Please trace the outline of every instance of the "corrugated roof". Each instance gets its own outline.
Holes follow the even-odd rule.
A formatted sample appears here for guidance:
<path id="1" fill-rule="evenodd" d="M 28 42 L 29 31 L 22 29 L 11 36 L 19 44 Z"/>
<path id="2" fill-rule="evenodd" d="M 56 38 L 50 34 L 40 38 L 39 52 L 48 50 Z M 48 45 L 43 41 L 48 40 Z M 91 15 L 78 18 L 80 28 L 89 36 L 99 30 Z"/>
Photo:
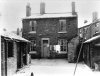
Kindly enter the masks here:
<path id="1" fill-rule="evenodd" d="M 34 14 L 28 17 L 22 18 L 25 19 L 36 19 L 49 18 L 58 18 L 71 17 L 76 17 L 78 15 L 72 15 L 72 13 L 70 12 L 66 13 L 56 13 L 52 14 L 54 13 L 48 14 L 50 13 L 46 14 L 48 13 L 42 15 L 40 14 Z"/>
<path id="2" fill-rule="evenodd" d="M 15 39 L 27 42 L 29 42 L 27 39 L 23 38 L 22 37 L 10 32 L 6 31 L 2 31 L 1 33 L 0 31 L 0 35 L 4 37 L 10 38 L 11 39 Z"/>
<path id="3" fill-rule="evenodd" d="M 100 38 L 100 35 L 93 37 L 85 41 L 84 43 L 88 43 L 93 41 L 99 38 Z"/>

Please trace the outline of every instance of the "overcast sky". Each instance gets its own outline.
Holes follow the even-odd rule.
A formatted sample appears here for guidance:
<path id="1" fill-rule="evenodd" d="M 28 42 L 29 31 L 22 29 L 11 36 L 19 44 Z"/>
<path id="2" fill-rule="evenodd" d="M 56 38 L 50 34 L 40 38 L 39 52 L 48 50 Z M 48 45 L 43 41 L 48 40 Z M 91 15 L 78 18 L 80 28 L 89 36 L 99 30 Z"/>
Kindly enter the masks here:
<path id="1" fill-rule="evenodd" d="M 92 22 L 92 12 L 97 11 L 98 13 L 98 18 L 100 18 L 99 14 L 100 12 L 100 0 L 0 0 L 0 28 L 5 28 L 9 31 L 12 31 L 17 30 L 15 29 L 19 27 L 20 29 L 22 26 L 22 18 L 26 16 L 26 4 L 29 2 L 31 6 L 32 11 L 30 12 L 35 13 L 39 13 L 40 11 L 40 2 L 43 1 L 46 3 L 46 13 L 60 13 L 67 12 L 71 12 L 71 2 L 74 1 L 76 2 L 76 12 L 78 12 L 78 27 L 80 27 L 84 26 L 84 20 L 87 20 L 88 22 Z"/>

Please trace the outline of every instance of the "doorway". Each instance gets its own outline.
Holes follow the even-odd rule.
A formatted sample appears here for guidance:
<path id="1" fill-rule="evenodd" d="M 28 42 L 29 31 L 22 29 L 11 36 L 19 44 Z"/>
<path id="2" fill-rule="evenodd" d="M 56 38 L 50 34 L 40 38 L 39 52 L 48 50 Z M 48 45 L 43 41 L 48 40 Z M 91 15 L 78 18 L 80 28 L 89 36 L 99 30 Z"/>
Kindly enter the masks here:
<path id="1" fill-rule="evenodd" d="M 49 38 L 42 38 L 41 43 L 41 57 L 44 58 L 48 58 L 50 54 L 49 49 Z"/>

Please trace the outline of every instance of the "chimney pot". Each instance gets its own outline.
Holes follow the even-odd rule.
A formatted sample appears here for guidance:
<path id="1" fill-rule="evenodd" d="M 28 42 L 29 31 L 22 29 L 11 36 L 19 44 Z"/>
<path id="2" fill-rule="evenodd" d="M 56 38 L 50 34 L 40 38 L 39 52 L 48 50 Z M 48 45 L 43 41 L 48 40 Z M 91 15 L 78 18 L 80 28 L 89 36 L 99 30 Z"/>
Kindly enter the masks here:
<path id="1" fill-rule="evenodd" d="M 97 12 L 93 12 L 93 22 L 95 22 L 98 18 L 98 13 Z"/>
<path id="2" fill-rule="evenodd" d="M 27 3 L 26 8 L 26 14 L 27 18 L 29 16 L 31 16 L 31 10 L 30 3 Z"/>
<path id="3" fill-rule="evenodd" d="M 45 14 L 45 4 L 46 3 L 42 2 L 40 4 L 40 13 L 41 15 Z"/>
<path id="4" fill-rule="evenodd" d="M 75 8 L 75 2 L 72 2 L 72 15 L 76 15 Z"/>

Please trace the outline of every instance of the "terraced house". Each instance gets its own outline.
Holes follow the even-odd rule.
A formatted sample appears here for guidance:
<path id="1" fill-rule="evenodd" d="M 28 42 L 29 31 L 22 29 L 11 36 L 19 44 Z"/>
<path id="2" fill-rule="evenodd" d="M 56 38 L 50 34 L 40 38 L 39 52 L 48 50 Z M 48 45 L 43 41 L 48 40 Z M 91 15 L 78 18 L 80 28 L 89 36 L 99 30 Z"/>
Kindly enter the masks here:
<path id="1" fill-rule="evenodd" d="M 46 13 L 45 10 L 45 4 L 46 3 L 42 2 L 40 4 L 40 13 L 38 14 L 31 14 L 31 8 L 29 4 L 26 7 L 26 17 L 22 19 L 23 27 L 23 34 L 22 32 L 23 37 L 31 41 L 31 52 L 33 52 L 37 53 L 38 56 L 43 58 L 54 57 L 67 57 L 68 47 L 68 42 L 72 39 L 77 36 L 78 28 L 77 30 L 78 24 L 78 16 L 76 12 L 75 11 L 75 2 L 72 2 L 72 12 L 62 13 Z"/>
<path id="2" fill-rule="evenodd" d="M 85 41 L 95 36 L 100 35 L 100 19 L 97 18 L 97 12 L 93 12 L 93 21 L 89 24 L 78 29 L 79 33 L 78 31 L 80 39 L 83 39 L 81 40 Z"/>

